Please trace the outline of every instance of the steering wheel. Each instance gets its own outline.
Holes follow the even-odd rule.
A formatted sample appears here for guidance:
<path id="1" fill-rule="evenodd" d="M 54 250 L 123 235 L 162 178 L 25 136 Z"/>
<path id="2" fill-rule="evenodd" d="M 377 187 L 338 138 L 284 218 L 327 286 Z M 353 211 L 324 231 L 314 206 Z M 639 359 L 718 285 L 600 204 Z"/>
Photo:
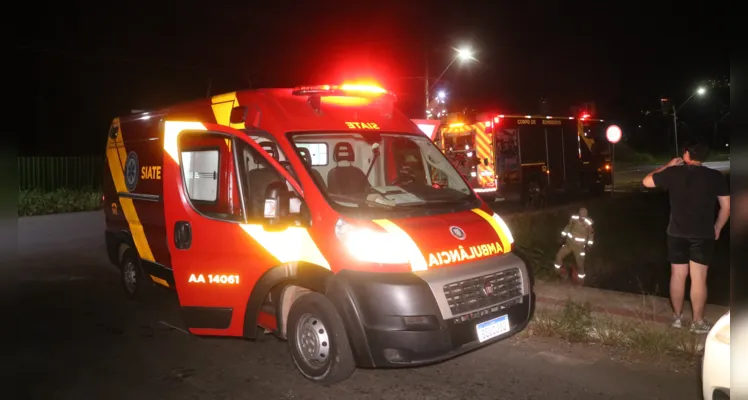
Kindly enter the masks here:
<path id="1" fill-rule="evenodd" d="M 412 172 L 411 168 L 407 167 L 403 167 L 398 171 L 397 178 L 393 181 L 392 185 L 396 186 L 400 186 L 410 184 L 416 182 L 416 177 Z"/>

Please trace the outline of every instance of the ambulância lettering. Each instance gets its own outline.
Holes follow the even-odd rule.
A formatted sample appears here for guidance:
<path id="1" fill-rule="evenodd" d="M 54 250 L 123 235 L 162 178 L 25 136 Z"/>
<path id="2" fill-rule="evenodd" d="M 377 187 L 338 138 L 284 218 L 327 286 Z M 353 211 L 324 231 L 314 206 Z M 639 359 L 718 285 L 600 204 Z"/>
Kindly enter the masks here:
<path id="1" fill-rule="evenodd" d="M 503 248 L 499 242 L 495 242 L 486 244 L 471 246 L 466 249 L 462 246 L 452 250 L 432 253 L 429 254 L 429 267 L 435 266 L 439 266 L 467 260 L 471 260 L 496 254 L 503 253 Z"/>

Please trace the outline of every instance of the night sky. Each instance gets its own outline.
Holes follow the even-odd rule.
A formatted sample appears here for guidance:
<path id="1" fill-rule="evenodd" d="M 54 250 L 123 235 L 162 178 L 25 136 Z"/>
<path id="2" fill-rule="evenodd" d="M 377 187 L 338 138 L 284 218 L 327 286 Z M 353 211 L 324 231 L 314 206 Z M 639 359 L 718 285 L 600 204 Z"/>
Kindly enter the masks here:
<path id="1" fill-rule="evenodd" d="M 333 83 L 356 78 L 374 78 L 399 95 L 399 108 L 414 118 L 423 114 L 426 57 L 433 80 L 454 57 L 454 47 L 471 46 L 478 62 L 454 66 L 442 78 L 453 107 L 490 107 L 500 112 L 537 113 L 541 96 L 548 99 L 553 114 L 570 115 L 570 106 L 594 100 L 599 117 L 636 125 L 642 108 L 657 109 L 661 96 L 671 96 L 682 103 L 702 81 L 729 77 L 728 46 L 720 18 L 673 17 L 674 11 L 648 3 L 626 2 L 627 7 L 601 9 L 598 3 L 565 3 L 563 7 L 532 2 L 519 6 L 516 1 L 476 2 L 416 1 L 341 1 L 267 2 L 278 6 L 258 6 L 249 1 L 184 1 L 164 2 L 84 2 L 73 8 L 66 2 L 45 4 L 37 19 L 39 29 L 24 31 L 10 48 L 20 59 L 22 90 L 19 95 L 30 115 L 14 120 L 19 134 L 21 155 L 72 155 L 103 154 L 106 130 L 112 118 L 135 109 L 154 109 L 212 94 L 252 87 L 287 87 L 302 84 Z M 679 116 L 706 131 L 717 120 L 727 92 L 713 89 L 707 99 L 691 100 Z"/>

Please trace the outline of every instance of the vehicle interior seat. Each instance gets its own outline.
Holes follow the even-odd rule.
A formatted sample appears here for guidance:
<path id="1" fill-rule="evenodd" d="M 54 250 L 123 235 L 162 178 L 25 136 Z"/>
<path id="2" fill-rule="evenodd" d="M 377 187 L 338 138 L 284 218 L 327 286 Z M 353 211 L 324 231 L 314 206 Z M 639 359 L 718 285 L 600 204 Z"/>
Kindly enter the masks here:
<path id="1" fill-rule="evenodd" d="M 336 164 L 328 173 L 327 179 L 328 191 L 333 194 L 344 195 L 349 196 L 358 194 L 361 195 L 365 194 L 367 189 L 371 186 L 364 172 L 360 169 L 352 164 L 355 160 L 355 156 L 352 145 L 347 142 L 340 142 L 335 145 L 333 153 L 333 159 Z M 341 166 L 341 162 L 348 162 L 349 166 Z"/>
<path id="2" fill-rule="evenodd" d="M 265 191 L 272 182 L 284 182 L 283 178 L 278 173 L 275 169 L 269 166 L 264 158 L 258 156 L 253 160 L 255 168 L 251 169 L 247 174 L 248 185 L 249 189 L 249 206 L 248 215 L 258 218 L 262 218 L 264 210 Z M 258 144 L 274 158 L 278 160 L 278 152 L 275 143 L 266 141 Z M 248 166 L 249 168 L 249 160 L 247 160 Z"/>
<path id="3" fill-rule="evenodd" d="M 317 185 L 323 188 L 326 188 L 326 185 L 321 173 L 312 166 L 312 160 L 310 151 L 307 148 L 299 147 L 298 150 L 302 157 L 302 160 L 306 162 L 311 172 L 311 174 Z"/>

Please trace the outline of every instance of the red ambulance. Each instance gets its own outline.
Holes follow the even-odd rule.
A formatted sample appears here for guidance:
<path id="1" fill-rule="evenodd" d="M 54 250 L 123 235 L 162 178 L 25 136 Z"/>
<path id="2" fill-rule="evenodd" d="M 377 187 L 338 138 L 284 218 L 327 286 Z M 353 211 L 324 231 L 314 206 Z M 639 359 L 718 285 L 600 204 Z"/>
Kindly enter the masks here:
<path id="1" fill-rule="evenodd" d="M 163 110 L 114 119 L 108 134 L 105 179 L 106 241 L 109 260 L 120 268 L 124 288 L 131 299 L 143 298 L 154 285 L 176 290 L 184 324 L 195 335 L 230 336 L 253 339 L 268 331 L 289 342 L 289 351 L 301 374 L 313 381 L 328 385 L 345 379 L 358 367 L 403 367 L 437 362 L 507 337 L 525 328 L 528 321 L 533 293 L 526 265 L 512 252 L 513 238 L 504 221 L 478 196 L 433 143 L 409 119 L 394 108 L 395 95 L 377 86 L 349 84 L 239 91 L 178 105 Z M 432 176 L 440 176 L 441 184 L 432 183 Z"/>

